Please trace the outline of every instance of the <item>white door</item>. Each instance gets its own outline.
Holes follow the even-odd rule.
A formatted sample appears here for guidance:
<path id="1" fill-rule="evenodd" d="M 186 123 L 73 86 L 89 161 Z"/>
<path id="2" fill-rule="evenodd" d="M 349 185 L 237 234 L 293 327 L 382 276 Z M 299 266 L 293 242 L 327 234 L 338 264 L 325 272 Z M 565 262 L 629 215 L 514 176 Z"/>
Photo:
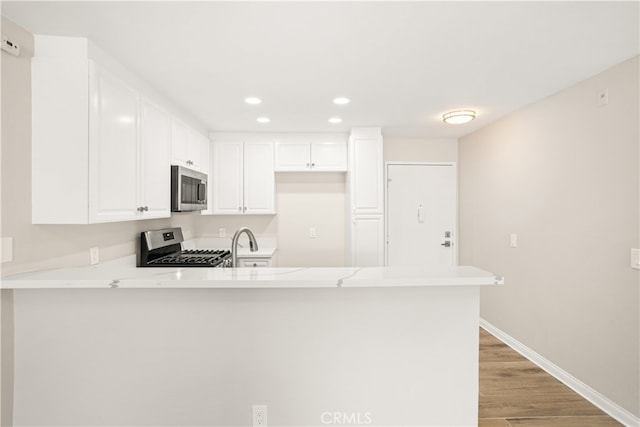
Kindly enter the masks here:
<path id="1" fill-rule="evenodd" d="M 168 113 L 144 99 L 142 103 L 140 134 L 140 156 L 139 171 L 140 193 L 139 202 L 141 210 L 139 215 L 143 218 L 158 218 L 170 216 L 170 176 L 171 125 L 171 119 Z"/>
<path id="2" fill-rule="evenodd" d="M 178 165 L 191 168 L 189 161 L 189 127 L 176 118 L 172 118 L 171 123 L 171 163 L 174 165 Z"/>
<path id="3" fill-rule="evenodd" d="M 213 157 L 212 176 L 209 177 L 209 185 L 212 190 L 211 195 L 212 210 L 214 214 L 241 214 L 243 210 L 243 143 L 240 141 L 215 141 L 213 144 Z"/>
<path id="4" fill-rule="evenodd" d="M 322 141 L 320 142 L 312 142 L 311 145 L 311 170 L 316 171 L 346 171 L 347 155 L 347 150 L 346 141 Z"/>
<path id="5" fill-rule="evenodd" d="M 383 256 L 384 252 L 383 247 L 384 242 L 383 215 L 363 215 L 352 218 L 352 225 L 351 246 L 352 250 L 351 259 L 351 265 L 355 267 L 369 267 L 382 266 L 384 262 Z"/>
<path id="6" fill-rule="evenodd" d="M 457 210 L 456 169 L 453 164 L 387 164 L 387 266 L 456 266 L 456 214 Z"/>
<path id="7" fill-rule="evenodd" d="M 275 145 L 275 170 L 280 171 L 308 171 L 310 167 L 310 162 L 309 141 L 278 141 Z"/>
<path id="8" fill-rule="evenodd" d="M 275 213 L 275 184 L 273 142 L 244 142 L 244 196 L 243 213 L 248 214 L 271 214 Z"/>
<path id="9" fill-rule="evenodd" d="M 89 200 L 90 222 L 94 223 L 131 220 L 137 217 L 137 160 L 138 120 L 138 94 L 112 76 L 97 68 L 94 77 L 94 88 L 97 98 L 91 118 L 93 125 L 93 130 L 90 141 L 90 193 Z"/>

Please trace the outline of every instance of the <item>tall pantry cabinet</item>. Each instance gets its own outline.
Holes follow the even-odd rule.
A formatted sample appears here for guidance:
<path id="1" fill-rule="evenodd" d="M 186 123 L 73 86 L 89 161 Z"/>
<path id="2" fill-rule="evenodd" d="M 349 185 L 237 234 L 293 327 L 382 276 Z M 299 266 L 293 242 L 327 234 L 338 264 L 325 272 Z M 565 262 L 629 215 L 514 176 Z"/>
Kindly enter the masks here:
<path id="1" fill-rule="evenodd" d="M 384 265 L 384 183 L 383 160 L 383 140 L 380 128 L 354 128 L 350 133 L 348 151 L 349 162 L 348 175 L 349 199 L 348 226 L 349 230 L 347 253 L 350 265 L 360 267 Z"/>

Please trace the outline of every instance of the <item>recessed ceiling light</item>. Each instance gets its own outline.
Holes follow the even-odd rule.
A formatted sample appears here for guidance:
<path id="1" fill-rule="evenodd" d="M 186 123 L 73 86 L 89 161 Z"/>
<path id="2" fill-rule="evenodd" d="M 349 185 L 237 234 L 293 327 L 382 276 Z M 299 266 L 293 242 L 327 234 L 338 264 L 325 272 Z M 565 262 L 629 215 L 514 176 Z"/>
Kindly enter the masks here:
<path id="1" fill-rule="evenodd" d="M 445 123 L 452 124 L 461 124 L 469 122 L 476 118 L 476 112 L 472 110 L 458 110 L 452 111 L 447 113 L 442 116 Z"/>
<path id="2" fill-rule="evenodd" d="M 267 117 L 258 117 L 257 120 L 260 123 L 267 124 L 265 123 L 270 123 L 270 119 Z"/>
<path id="3" fill-rule="evenodd" d="M 259 104 L 262 102 L 260 98 L 254 97 L 248 97 L 244 99 L 247 104 L 255 105 Z"/>
<path id="4" fill-rule="evenodd" d="M 349 103 L 350 101 L 350 99 L 345 97 L 338 97 L 334 99 L 333 98 L 333 103 L 339 105 L 344 105 Z"/>
<path id="5" fill-rule="evenodd" d="M 342 119 L 337 117 L 333 117 L 329 119 L 328 118 L 328 122 L 333 124 L 337 124 L 342 122 Z"/>

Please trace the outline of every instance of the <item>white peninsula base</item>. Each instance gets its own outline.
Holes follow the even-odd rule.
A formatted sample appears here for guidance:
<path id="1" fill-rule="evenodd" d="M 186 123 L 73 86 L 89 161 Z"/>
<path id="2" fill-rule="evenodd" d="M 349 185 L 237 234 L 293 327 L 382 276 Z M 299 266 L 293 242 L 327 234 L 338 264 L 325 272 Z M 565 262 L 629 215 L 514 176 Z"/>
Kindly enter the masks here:
<path id="1" fill-rule="evenodd" d="M 37 426 L 149 426 L 251 426 L 252 404 L 267 405 L 269 426 L 374 425 L 468 426 L 477 424 L 479 291 L 476 285 L 393 288 L 267 289 L 29 289 L 14 290 L 15 354 L 14 424 Z"/>

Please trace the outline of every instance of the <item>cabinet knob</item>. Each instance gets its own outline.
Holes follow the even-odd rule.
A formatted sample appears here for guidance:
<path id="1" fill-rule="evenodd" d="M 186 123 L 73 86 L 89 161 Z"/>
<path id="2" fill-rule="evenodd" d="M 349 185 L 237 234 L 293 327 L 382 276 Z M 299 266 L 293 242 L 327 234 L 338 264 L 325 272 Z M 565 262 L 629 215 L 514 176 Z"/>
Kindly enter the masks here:
<path id="1" fill-rule="evenodd" d="M 245 207 L 243 207 L 243 212 L 246 212 L 247 208 Z"/>
<path id="2" fill-rule="evenodd" d="M 309 167 L 310 165 L 310 163 L 306 163 L 306 166 Z"/>
<path id="3" fill-rule="evenodd" d="M 241 213 L 242 211 L 242 207 L 239 207 L 238 209 Z"/>
<path id="4" fill-rule="evenodd" d="M 144 209 L 144 211 L 148 211 L 149 210 L 148 206 L 145 206 Z"/>
<path id="5" fill-rule="evenodd" d="M 253 267 L 257 267 L 257 263 L 253 263 Z"/>
<path id="6" fill-rule="evenodd" d="M 311 167 L 315 167 L 315 163 L 311 163 Z"/>

